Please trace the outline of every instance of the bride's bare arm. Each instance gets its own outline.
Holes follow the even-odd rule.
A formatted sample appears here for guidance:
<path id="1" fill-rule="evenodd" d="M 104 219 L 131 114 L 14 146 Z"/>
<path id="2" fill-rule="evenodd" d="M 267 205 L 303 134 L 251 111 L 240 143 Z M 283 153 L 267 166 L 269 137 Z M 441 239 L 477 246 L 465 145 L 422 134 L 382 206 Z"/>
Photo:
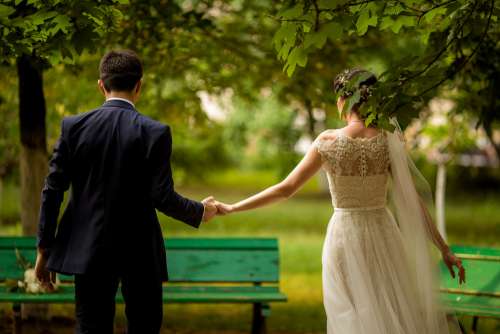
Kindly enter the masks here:
<path id="1" fill-rule="evenodd" d="M 322 164 L 321 157 L 316 148 L 312 146 L 301 161 L 287 177 L 283 181 L 264 190 L 250 197 L 232 205 L 221 203 L 218 204 L 219 212 L 225 213 L 248 210 L 264 206 L 290 197 L 298 191 L 304 183 L 312 177 L 321 168 Z"/>
<path id="2" fill-rule="evenodd" d="M 442 237 L 435 224 L 426 206 L 421 197 L 419 197 L 419 201 L 426 224 L 426 230 L 430 239 L 441 252 L 445 252 L 449 250 L 449 247 Z"/>
<path id="3" fill-rule="evenodd" d="M 443 260 L 449 271 L 452 277 L 455 278 L 455 272 L 452 266 L 456 266 L 458 269 L 459 282 L 460 284 L 465 282 L 465 270 L 460 259 L 452 252 L 447 244 L 441 235 L 433 221 L 431 216 L 426 206 L 421 197 L 419 197 L 420 206 L 421 206 L 424 217 L 426 224 L 426 230 L 431 240 L 435 245 L 441 252 Z"/>

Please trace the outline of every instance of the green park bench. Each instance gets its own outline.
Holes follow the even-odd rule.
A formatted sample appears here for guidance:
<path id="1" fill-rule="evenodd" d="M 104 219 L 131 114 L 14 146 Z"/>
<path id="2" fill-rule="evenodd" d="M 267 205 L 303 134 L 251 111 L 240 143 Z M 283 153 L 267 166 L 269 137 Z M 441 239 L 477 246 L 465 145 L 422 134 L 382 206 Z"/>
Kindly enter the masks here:
<path id="1" fill-rule="evenodd" d="M 278 243 L 276 239 L 253 238 L 229 238 L 223 239 L 207 238 L 171 238 L 165 241 L 168 256 L 169 282 L 163 286 L 163 299 L 165 303 L 248 303 L 253 305 L 252 333 L 266 333 L 266 318 L 270 313 L 270 302 L 285 302 L 288 298 L 279 290 L 279 258 Z M 19 264 L 16 250 L 33 265 L 36 253 L 34 237 L 0 237 L 0 303 L 13 303 L 14 309 L 14 327 L 19 326 L 20 305 L 24 303 L 74 303 L 73 276 L 60 275 L 61 285 L 55 293 L 34 294 L 12 291 L 8 287 L 7 280 L 23 280 L 24 270 Z M 123 304 L 123 297 L 118 292 L 116 301 Z"/>
<path id="2" fill-rule="evenodd" d="M 441 276 L 441 295 L 448 309 L 453 311 L 458 315 L 472 316 L 472 325 L 471 332 L 476 334 L 479 318 L 493 318 L 500 319 L 500 249 L 484 248 L 461 246 L 453 246 L 452 249 L 461 259 L 466 270 L 466 285 L 459 286 L 457 279 L 452 279 L 443 263 L 440 264 Z M 465 330 L 461 324 L 462 329 L 465 333 Z"/>

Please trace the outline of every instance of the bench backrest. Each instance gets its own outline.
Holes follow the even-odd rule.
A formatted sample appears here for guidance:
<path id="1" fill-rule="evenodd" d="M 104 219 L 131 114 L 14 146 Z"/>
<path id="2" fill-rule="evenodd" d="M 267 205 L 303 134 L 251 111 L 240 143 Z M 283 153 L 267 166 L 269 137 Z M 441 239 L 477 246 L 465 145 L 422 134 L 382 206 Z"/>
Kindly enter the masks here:
<path id="1" fill-rule="evenodd" d="M 447 268 L 442 262 L 440 263 L 441 277 L 441 290 L 446 292 L 455 293 L 463 293 L 467 294 L 500 297 L 500 249 L 463 246 L 453 246 L 452 249 L 455 254 L 462 259 L 463 265 L 466 271 L 466 284 L 459 286 L 457 278 L 453 279 L 449 273 Z"/>
<path id="2" fill-rule="evenodd" d="M 170 282 L 246 282 L 250 283 L 271 282 L 279 282 L 279 255 L 277 239 L 265 238 L 170 238 L 165 241 L 168 265 L 169 277 Z M 0 237 L 0 281 L 7 279 L 22 279 L 24 270 L 19 266 L 16 255 L 16 250 L 33 265 L 36 254 L 35 237 Z M 70 280 L 73 278 L 62 275 L 61 280 Z"/>

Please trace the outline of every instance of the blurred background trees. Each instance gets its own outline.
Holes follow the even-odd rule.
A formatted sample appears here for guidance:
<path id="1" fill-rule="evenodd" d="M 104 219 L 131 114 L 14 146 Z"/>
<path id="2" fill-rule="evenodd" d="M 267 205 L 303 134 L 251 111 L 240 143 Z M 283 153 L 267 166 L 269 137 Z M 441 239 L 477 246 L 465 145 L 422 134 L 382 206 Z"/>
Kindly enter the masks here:
<path id="1" fill-rule="evenodd" d="M 145 114 L 172 125 L 174 138 L 174 165 L 177 183 L 186 185 L 210 183 L 212 172 L 221 170 L 268 171 L 277 177 L 285 175 L 298 161 L 310 142 L 322 129 L 340 126 L 331 85 L 334 76 L 346 67 L 360 66 L 384 76 L 369 112 L 375 112 L 372 121 L 397 110 L 400 122 L 407 126 L 413 118 L 420 115 L 420 123 L 409 127 L 408 132 L 421 166 L 431 181 L 435 179 L 437 163 L 449 166 L 447 187 L 460 188 L 457 180 L 475 185 L 480 177 L 494 190 L 499 183 L 498 168 L 499 135 L 498 88 L 499 59 L 498 44 L 498 2 L 463 0 L 438 2 L 410 0 L 400 1 L 270 1 L 266 0 L 146 1 L 43 1 L 13 0 L 0 3 L 2 79 L 0 95 L 0 178 L 21 186 L 21 216 L 26 232 L 33 233 L 38 209 L 38 199 L 49 151 L 58 137 L 61 117 L 86 111 L 103 102 L 96 86 L 99 57 L 111 48 L 132 48 L 142 56 L 145 66 L 144 89 L 138 109 Z M 463 166 L 464 155 L 487 158 L 489 163 Z M 452 103 L 446 111 L 430 107 L 436 99 Z M 445 125 L 435 125 L 432 120 L 435 113 L 441 113 Z M 433 143 L 428 151 L 425 140 Z M 436 161 L 437 151 L 444 160 Z"/>
<path id="2" fill-rule="evenodd" d="M 35 234 L 38 221 L 38 212 L 40 204 L 40 194 L 47 171 L 46 119 L 46 107 L 43 82 L 43 71 L 52 65 L 64 62 L 70 62 L 87 47 L 110 31 L 120 14 L 113 6 L 120 1 L 101 1 L 97 7 L 93 1 L 25 1 L 3 1 L 0 5 L 1 38 L 0 49 L 1 61 L 7 65 L 17 65 L 19 125 L 20 144 L 19 155 L 21 199 L 21 221 L 24 234 Z M 3 147 L 6 155 L 11 151 L 7 143 Z M 3 168 L 6 169 L 9 164 L 7 156 Z"/>
<path id="3" fill-rule="evenodd" d="M 498 156 L 500 146 L 499 97 L 499 1 L 486 0 L 426 1 L 296 0 L 282 1 L 260 0 L 66 0 L 1 0 L 0 9 L 0 234 L 33 233 L 36 228 L 40 191 L 52 148 L 60 133 L 61 118 L 90 110 L 104 102 L 97 88 L 99 58 L 113 48 L 133 48 L 143 59 L 145 70 L 142 98 L 136 106 L 140 112 L 173 126 L 173 176 L 182 193 L 197 199 L 213 194 L 224 201 L 235 201 L 279 180 L 294 167 L 317 134 L 327 128 L 341 127 L 331 83 L 335 75 L 346 67 L 363 67 L 383 77 L 370 111 L 381 111 L 384 116 L 396 110 L 400 121 L 406 128 L 409 148 L 425 176 L 438 191 L 436 198 L 442 209 L 437 218 L 446 220 L 450 243 L 498 246 L 500 183 Z M 323 179 L 320 175 L 290 201 L 261 210 L 220 218 L 196 232 L 200 236 L 272 236 L 280 239 L 284 291 L 291 297 L 287 304 L 274 308 L 269 327 L 275 333 L 324 333 L 322 297 L 319 288 L 321 281 L 321 245 L 332 210 Z M 205 333 L 207 328 L 245 332 L 247 310 L 232 306 L 212 308 L 167 305 L 167 327 L 178 333 Z M 161 224 L 167 235 L 192 236 L 193 231 L 160 215 Z M 486 323 L 484 332 L 498 332 L 498 323 Z"/>

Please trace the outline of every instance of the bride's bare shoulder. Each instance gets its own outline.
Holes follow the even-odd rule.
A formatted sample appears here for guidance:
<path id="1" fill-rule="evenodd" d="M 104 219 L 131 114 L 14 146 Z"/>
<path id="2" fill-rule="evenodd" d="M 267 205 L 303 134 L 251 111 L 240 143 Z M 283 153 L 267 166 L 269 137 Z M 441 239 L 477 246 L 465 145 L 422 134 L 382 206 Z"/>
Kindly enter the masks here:
<path id="1" fill-rule="evenodd" d="M 340 129 L 328 129 L 319 134 L 316 140 L 319 141 L 335 140 L 338 136 L 338 133 Z"/>

